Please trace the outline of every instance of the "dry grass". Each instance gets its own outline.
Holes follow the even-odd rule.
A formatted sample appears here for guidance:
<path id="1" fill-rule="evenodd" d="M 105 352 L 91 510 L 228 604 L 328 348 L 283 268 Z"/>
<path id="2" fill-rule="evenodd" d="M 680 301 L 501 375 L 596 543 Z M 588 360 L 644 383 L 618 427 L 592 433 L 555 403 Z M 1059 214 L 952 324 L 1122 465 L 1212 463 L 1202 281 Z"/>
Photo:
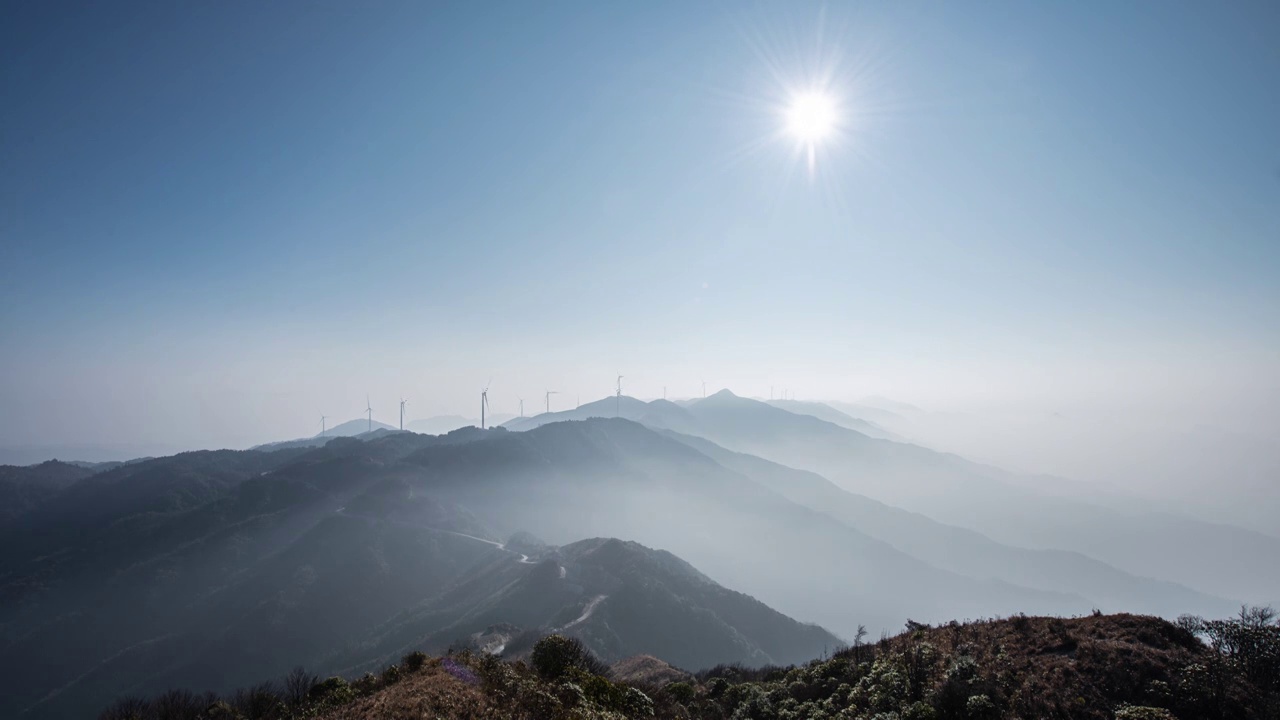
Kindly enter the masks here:
<path id="1" fill-rule="evenodd" d="M 419 672 L 408 675 L 403 680 L 376 693 L 318 715 L 321 720 L 349 720 L 438 718 L 452 720 L 463 720 L 511 717 L 506 710 L 495 705 L 477 684 L 471 684 L 458 679 L 447 671 L 438 657 L 427 662 Z"/>
<path id="2" fill-rule="evenodd" d="M 638 655 L 618 661 L 610 669 L 610 675 L 615 681 L 646 688 L 658 688 L 672 682 L 692 680 L 692 675 L 676 668 L 657 658 L 649 655 Z"/>
<path id="3" fill-rule="evenodd" d="M 1122 701 L 1138 703 L 1146 700 L 1152 682 L 1177 683 L 1176 670 L 1204 657 L 1209 651 L 1189 633 L 1158 618 L 1125 614 L 1076 618 L 1028 617 L 1017 616 L 1006 620 L 942 626 L 890 639 L 885 646 L 900 651 L 916 640 L 925 639 L 939 649 L 941 659 L 967 655 L 973 658 L 1012 708 L 1036 717 L 1080 717 L 1092 715 L 1083 708 L 1109 708 Z"/>

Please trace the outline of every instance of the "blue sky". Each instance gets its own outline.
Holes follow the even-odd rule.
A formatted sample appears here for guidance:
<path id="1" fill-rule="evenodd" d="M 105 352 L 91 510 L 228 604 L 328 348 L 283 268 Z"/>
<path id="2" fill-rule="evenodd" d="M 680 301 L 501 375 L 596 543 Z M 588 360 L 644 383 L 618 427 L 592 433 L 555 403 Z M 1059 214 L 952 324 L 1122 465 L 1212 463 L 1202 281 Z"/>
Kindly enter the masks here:
<path id="1" fill-rule="evenodd" d="M 1052 408 L 1088 399 L 1156 403 L 1174 388 L 1191 398 L 1253 397 L 1280 392 L 1280 17 L 1275 3 L 890 3 L 859 5 L 643 3 L 472 4 L 230 3 L 194 4 L 7 5 L 0 21 L 0 444 L 80 441 L 233 446 L 310 432 L 321 414 L 354 418 L 370 392 L 377 416 L 390 422 L 399 395 L 409 396 L 412 417 L 470 410 L 489 377 L 499 411 L 551 388 L 586 399 L 607 393 L 618 370 L 636 396 L 695 395 L 701 380 L 758 396 L 783 385 L 806 397 L 854 398 L 871 392 L 936 405 L 1034 401 Z M 826 71 L 845 112 L 842 142 L 821 147 L 812 179 L 779 133 L 778 105 Z"/>

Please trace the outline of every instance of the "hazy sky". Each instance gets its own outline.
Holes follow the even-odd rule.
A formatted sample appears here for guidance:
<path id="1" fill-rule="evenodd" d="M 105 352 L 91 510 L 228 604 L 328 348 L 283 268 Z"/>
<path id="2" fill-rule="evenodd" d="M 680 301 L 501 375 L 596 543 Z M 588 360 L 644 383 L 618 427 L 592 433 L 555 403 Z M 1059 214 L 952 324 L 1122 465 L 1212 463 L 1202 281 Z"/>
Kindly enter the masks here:
<path id="1" fill-rule="evenodd" d="M 697 395 L 700 380 L 750 395 L 786 386 L 805 398 L 882 394 L 930 406 L 1165 407 L 1276 396 L 1280 387 L 1280 11 L 1276 2 L 890 3 L 835 5 L 704 3 L 278 3 L 6 3 L 0 28 L 0 445 L 65 442 L 235 446 L 316 432 L 321 412 L 341 420 L 359 415 L 370 392 L 377 418 L 391 423 L 400 394 L 410 398 L 410 417 L 477 412 L 478 391 L 491 376 L 494 410 L 540 407 L 543 389 L 561 389 L 560 404 L 607 394 L 618 371 L 634 396 Z M 818 148 L 813 176 L 781 130 L 787 96 L 825 81 L 841 107 L 841 137 Z"/>

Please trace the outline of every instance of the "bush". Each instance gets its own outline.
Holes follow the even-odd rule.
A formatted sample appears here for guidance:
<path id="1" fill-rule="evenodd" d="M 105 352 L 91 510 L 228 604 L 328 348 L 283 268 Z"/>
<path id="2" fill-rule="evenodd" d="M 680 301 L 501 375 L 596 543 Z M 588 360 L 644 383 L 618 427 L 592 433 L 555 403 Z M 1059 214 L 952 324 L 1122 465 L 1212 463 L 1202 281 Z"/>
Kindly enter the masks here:
<path id="1" fill-rule="evenodd" d="M 935 720 L 938 715 L 936 709 L 928 703 L 923 701 L 918 701 L 907 707 L 902 714 L 902 720 Z"/>
<path id="2" fill-rule="evenodd" d="M 377 677 L 370 672 L 367 672 L 352 683 L 352 690 L 355 696 L 360 697 L 365 697 L 371 695 L 377 691 L 379 683 Z"/>
<path id="3" fill-rule="evenodd" d="M 353 700 L 356 696 L 354 689 L 342 677 L 333 676 L 313 686 L 309 694 L 310 698 L 315 702 L 322 705 L 334 706 L 344 704 Z"/>
<path id="4" fill-rule="evenodd" d="M 727 691 L 729 684 L 723 677 L 717 677 L 712 679 L 706 684 L 707 690 L 707 694 L 710 698 L 715 699 L 719 698 Z"/>
<path id="5" fill-rule="evenodd" d="M 263 683 L 247 688 L 237 690 L 231 703 L 235 710 L 248 720 L 267 720 L 283 713 L 283 704 L 272 683 Z"/>
<path id="6" fill-rule="evenodd" d="M 491 654 L 482 654 L 478 659 L 476 667 L 480 680 L 487 692 L 494 693 L 502 702 L 508 702 L 518 694 L 522 684 L 520 675 L 512 665 Z"/>
<path id="7" fill-rule="evenodd" d="M 201 720 L 242 720 L 243 716 L 234 710 L 230 704 L 223 700 L 219 700 L 209 706 L 201 717 Z"/>
<path id="8" fill-rule="evenodd" d="M 605 675 L 609 668 L 577 639 L 558 635 L 550 635 L 538 641 L 534 646 L 531 656 L 531 664 L 540 676 L 547 679 L 559 679 L 568 674 L 571 669 L 577 669 L 589 674 Z"/>
<path id="9" fill-rule="evenodd" d="M 972 720 L 993 720 L 999 716 L 996 706 L 988 696 L 984 694 L 977 694 L 968 698 L 965 709 L 966 717 Z"/>
<path id="10" fill-rule="evenodd" d="M 622 696 L 616 709 L 630 718 L 637 718 L 650 717 L 654 715 L 654 703 L 645 693 L 636 688 L 623 686 L 619 686 L 622 691 Z"/>
<path id="11" fill-rule="evenodd" d="M 407 671 L 412 672 L 417 672 L 424 666 L 428 658 L 426 654 L 420 651 L 414 651 L 407 654 L 402 657 L 402 664 Z"/>
<path id="12" fill-rule="evenodd" d="M 1116 720 L 1177 720 L 1167 709 L 1143 706 L 1123 705 L 1116 710 L 1115 716 Z"/>
<path id="13" fill-rule="evenodd" d="M 384 669 L 381 675 L 382 684 L 389 685 L 394 684 L 400 680 L 402 675 L 401 670 L 397 665 L 392 664 Z"/>
<path id="14" fill-rule="evenodd" d="M 683 705 L 688 703 L 693 700 L 696 695 L 696 691 L 690 683 L 681 681 L 668 684 L 663 688 L 663 692 L 675 702 Z"/>

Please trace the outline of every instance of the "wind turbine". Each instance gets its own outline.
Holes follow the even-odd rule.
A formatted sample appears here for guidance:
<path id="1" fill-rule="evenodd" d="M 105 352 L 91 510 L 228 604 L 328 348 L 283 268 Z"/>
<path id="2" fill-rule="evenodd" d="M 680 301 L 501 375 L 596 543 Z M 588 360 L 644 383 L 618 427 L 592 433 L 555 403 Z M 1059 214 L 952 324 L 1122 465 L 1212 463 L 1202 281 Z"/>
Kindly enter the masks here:
<path id="1" fill-rule="evenodd" d="M 555 391 L 547 390 L 545 393 L 545 398 L 546 412 L 550 414 L 550 396 L 554 394 L 559 394 L 559 391 Z"/>
<path id="2" fill-rule="evenodd" d="M 371 412 L 372 414 L 371 404 L 367 393 L 366 400 L 366 411 L 368 415 L 368 431 L 371 432 L 372 431 L 371 420 Z"/>
<path id="3" fill-rule="evenodd" d="M 481 392 L 481 430 L 485 429 L 485 412 L 488 406 L 488 401 L 487 397 L 488 385 Z"/>
<path id="4" fill-rule="evenodd" d="M 620 400 L 622 391 L 621 380 L 625 377 L 619 374 L 617 377 L 616 402 L 615 417 L 620 417 Z"/>
<path id="5" fill-rule="evenodd" d="M 706 383 L 704 379 L 701 384 L 702 384 L 702 396 L 705 400 L 706 394 Z"/>
<path id="6" fill-rule="evenodd" d="M 400 401 L 400 430 L 403 431 L 404 429 L 404 411 L 407 400 L 402 397 Z"/>
<path id="7" fill-rule="evenodd" d="M 326 433 L 326 424 L 327 416 L 322 414 L 321 417 L 322 430 L 321 437 L 325 437 Z"/>
<path id="8" fill-rule="evenodd" d="M 523 419 L 523 399 L 518 396 L 517 397 L 519 404 L 519 417 Z"/>

